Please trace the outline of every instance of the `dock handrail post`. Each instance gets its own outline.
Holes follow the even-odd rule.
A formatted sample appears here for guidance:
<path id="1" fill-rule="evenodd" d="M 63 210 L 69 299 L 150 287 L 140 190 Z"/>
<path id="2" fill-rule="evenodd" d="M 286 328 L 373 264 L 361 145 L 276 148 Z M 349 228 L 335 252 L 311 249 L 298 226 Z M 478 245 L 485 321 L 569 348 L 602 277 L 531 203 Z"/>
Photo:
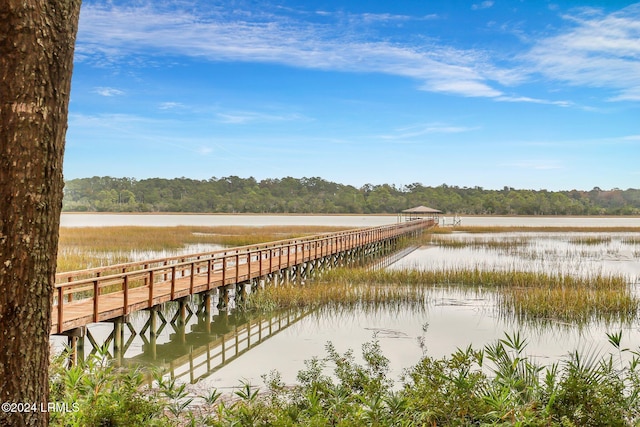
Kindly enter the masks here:
<path id="1" fill-rule="evenodd" d="M 176 266 L 174 265 L 172 265 L 171 270 L 171 292 L 170 296 L 172 301 L 175 299 L 175 295 L 176 275 Z"/>
<path id="2" fill-rule="evenodd" d="M 98 310 L 99 288 L 99 284 L 98 280 L 94 280 L 93 283 L 94 294 L 93 309 L 93 316 L 94 324 L 98 322 Z"/>
<path id="3" fill-rule="evenodd" d="M 191 264 L 190 279 L 190 295 L 193 294 L 194 288 L 195 267 L 195 262 L 192 262 Z"/>
<path id="4" fill-rule="evenodd" d="M 60 286 L 58 289 L 58 308 L 57 306 L 58 322 L 57 329 L 58 333 L 62 333 L 63 331 L 62 327 L 63 321 L 63 306 L 64 286 Z"/>
<path id="5" fill-rule="evenodd" d="M 226 254 L 227 253 L 223 254 L 222 265 L 222 285 L 225 286 L 226 284 L 226 276 L 227 262 L 227 258 Z"/>
<path id="6" fill-rule="evenodd" d="M 125 316 L 129 314 L 128 309 L 129 303 L 128 305 L 129 294 L 128 296 L 129 290 L 129 276 L 125 275 L 123 280 L 123 298 L 124 306 L 123 315 L 126 315 Z"/>
<path id="7" fill-rule="evenodd" d="M 239 255 L 237 251 L 236 250 L 235 261 L 235 282 L 238 283 L 239 279 Z"/>
<path id="8" fill-rule="evenodd" d="M 149 274 L 149 297 L 148 306 L 151 307 L 153 306 L 153 295 L 154 275 L 154 271 L 150 269 Z"/>
<path id="9" fill-rule="evenodd" d="M 68 295 L 68 302 L 72 302 L 73 293 L 71 291 Z M 71 276 L 69 277 L 68 278 L 68 282 L 72 282 L 73 280 Z"/>

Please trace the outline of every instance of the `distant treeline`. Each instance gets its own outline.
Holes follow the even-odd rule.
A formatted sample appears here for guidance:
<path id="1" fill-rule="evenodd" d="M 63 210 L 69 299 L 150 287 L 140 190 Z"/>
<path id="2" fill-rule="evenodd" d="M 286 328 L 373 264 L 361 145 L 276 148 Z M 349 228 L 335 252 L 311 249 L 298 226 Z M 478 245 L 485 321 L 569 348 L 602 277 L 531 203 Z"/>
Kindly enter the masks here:
<path id="1" fill-rule="evenodd" d="M 201 212 L 224 213 L 347 213 L 352 214 L 393 213 L 422 204 L 448 213 L 469 214 L 528 215 L 640 215 L 640 189 L 622 189 L 602 190 L 597 187 L 589 191 L 567 191 L 528 190 L 505 187 L 501 190 L 488 190 L 481 187 L 463 187 L 443 185 L 432 187 L 417 183 L 398 188 L 393 185 L 365 185 L 359 188 L 327 181 L 318 177 L 270 179 L 260 180 L 230 176 L 205 180 L 196 180 L 185 178 L 166 179 L 158 178 L 138 180 L 131 178 L 93 177 L 66 181 L 63 210 L 68 211 L 128 212 Z"/>

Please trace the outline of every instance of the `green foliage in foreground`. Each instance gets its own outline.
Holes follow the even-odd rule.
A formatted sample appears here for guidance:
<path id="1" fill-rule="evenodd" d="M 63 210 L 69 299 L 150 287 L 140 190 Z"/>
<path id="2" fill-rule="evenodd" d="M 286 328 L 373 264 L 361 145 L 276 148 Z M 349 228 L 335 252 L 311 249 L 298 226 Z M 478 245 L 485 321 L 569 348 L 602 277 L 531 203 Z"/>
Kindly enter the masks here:
<path id="1" fill-rule="evenodd" d="M 50 425 L 70 427 L 81 426 L 100 426 L 104 427 L 133 426 L 161 427 L 174 425 L 169 419 L 163 416 L 166 403 L 148 390 L 141 388 L 145 377 L 141 370 L 118 370 L 107 357 L 108 351 L 104 349 L 88 359 L 84 364 L 66 368 L 65 352 L 57 357 L 50 366 L 50 394 L 49 401 L 67 403 L 68 411 L 50 413 Z"/>
<path id="2" fill-rule="evenodd" d="M 623 348 L 620 342 L 621 334 L 609 334 L 609 340 L 615 350 L 607 355 L 573 352 L 551 367 L 541 367 L 525 355 L 526 342 L 516 332 L 480 350 L 460 349 L 448 357 L 438 359 L 426 356 L 415 366 L 406 371 L 398 388 L 388 376 L 389 361 L 382 353 L 378 341 L 366 342 L 362 348 L 362 364 L 357 362 L 351 350 L 341 355 L 329 342 L 326 357 L 306 361 L 306 368 L 298 373 L 296 386 L 286 386 L 275 372 L 264 376 L 266 387 L 262 391 L 244 382 L 234 394 L 233 399 L 223 399 L 215 389 L 209 396 L 190 396 L 183 386 L 156 376 L 156 388 L 141 387 L 142 377 L 139 371 L 118 371 L 99 357 L 90 360 L 85 367 L 65 370 L 57 364 L 51 378 L 52 400 L 79 404 L 79 412 L 52 415 L 52 426 L 175 426 L 179 425 L 210 426 L 459 426 L 478 425 L 563 426 L 640 426 L 640 352 Z"/>

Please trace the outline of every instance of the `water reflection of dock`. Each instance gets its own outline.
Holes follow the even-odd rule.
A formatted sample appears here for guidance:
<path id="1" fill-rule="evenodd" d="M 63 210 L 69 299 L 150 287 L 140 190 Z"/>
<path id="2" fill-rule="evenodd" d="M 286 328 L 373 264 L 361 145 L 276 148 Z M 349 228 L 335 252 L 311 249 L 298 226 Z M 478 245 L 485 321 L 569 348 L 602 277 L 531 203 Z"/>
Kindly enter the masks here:
<path id="1" fill-rule="evenodd" d="M 271 315 L 251 315 L 240 311 L 216 310 L 217 302 L 206 295 L 202 297 L 194 297 L 190 302 L 185 299 L 159 310 L 146 310 L 146 320 L 140 316 L 134 321 L 120 318 L 114 321 L 111 333 L 103 339 L 98 338 L 88 327 L 75 340 L 71 357 L 74 364 L 103 348 L 120 366 L 152 366 L 161 373 L 184 382 L 194 383 L 222 368 L 247 352 L 295 323 L 309 314 L 311 310 L 299 310 L 275 313 Z"/>
<path id="2" fill-rule="evenodd" d="M 200 327 L 190 333 L 183 333 L 185 326 L 179 326 L 174 337 L 170 342 L 154 346 L 150 341 L 145 347 L 149 350 L 133 358 L 123 360 L 124 364 L 139 365 L 152 364 L 163 373 L 184 382 L 195 383 L 220 369 L 260 344 L 298 321 L 307 315 L 309 311 L 278 313 L 271 316 L 248 317 L 240 315 L 221 313 L 213 322 L 207 323 L 211 328 L 210 332 L 200 331 Z"/>

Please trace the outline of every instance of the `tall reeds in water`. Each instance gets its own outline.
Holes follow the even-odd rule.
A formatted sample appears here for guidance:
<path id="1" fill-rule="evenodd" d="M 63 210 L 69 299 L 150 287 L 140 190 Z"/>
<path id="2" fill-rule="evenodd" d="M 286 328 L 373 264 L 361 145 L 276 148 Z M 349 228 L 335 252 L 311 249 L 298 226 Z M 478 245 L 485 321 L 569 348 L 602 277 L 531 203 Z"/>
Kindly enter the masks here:
<path id="1" fill-rule="evenodd" d="M 633 319 L 637 316 L 640 302 L 630 291 L 628 281 L 624 276 L 595 274 L 587 277 L 579 277 L 557 273 L 491 270 L 484 270 L 477 268 L 458 268 L 443 270 L 371 270 L 360 268 L 356 269 L 335 269 L 325 273 L 321 278 L 303 286 L 297 285 L 270 287 L 249 297 L 245 308 L 287 308 L 303 306 L 319 307 L 328 305 L 425 304 L 432 287 L 455 287 L 477 292 L 489 291 L 496 293 L 500 311 L 526 319 L 551 319 L 580 324 L 598 318 L 612 321 Z"/>
<path id="2" fill-rule="evenodd" d="M 303 307 L 316 309 L 321 308 L 349 307 L 372 308 L 383 305 L 387 308 L 398 307 L 405 307 L 409 305 L 422 305 L 429 293 L 429 289 L 425 287 L 406 287 L 390 286 L 384 283 L 360 283 L 340 282 L 328 280 L 314 281 L 303 284 L 294 283 L 276 286 L 268 286 L 250 295 L 238 308 L 245 310 L 270 311 Z"/>

